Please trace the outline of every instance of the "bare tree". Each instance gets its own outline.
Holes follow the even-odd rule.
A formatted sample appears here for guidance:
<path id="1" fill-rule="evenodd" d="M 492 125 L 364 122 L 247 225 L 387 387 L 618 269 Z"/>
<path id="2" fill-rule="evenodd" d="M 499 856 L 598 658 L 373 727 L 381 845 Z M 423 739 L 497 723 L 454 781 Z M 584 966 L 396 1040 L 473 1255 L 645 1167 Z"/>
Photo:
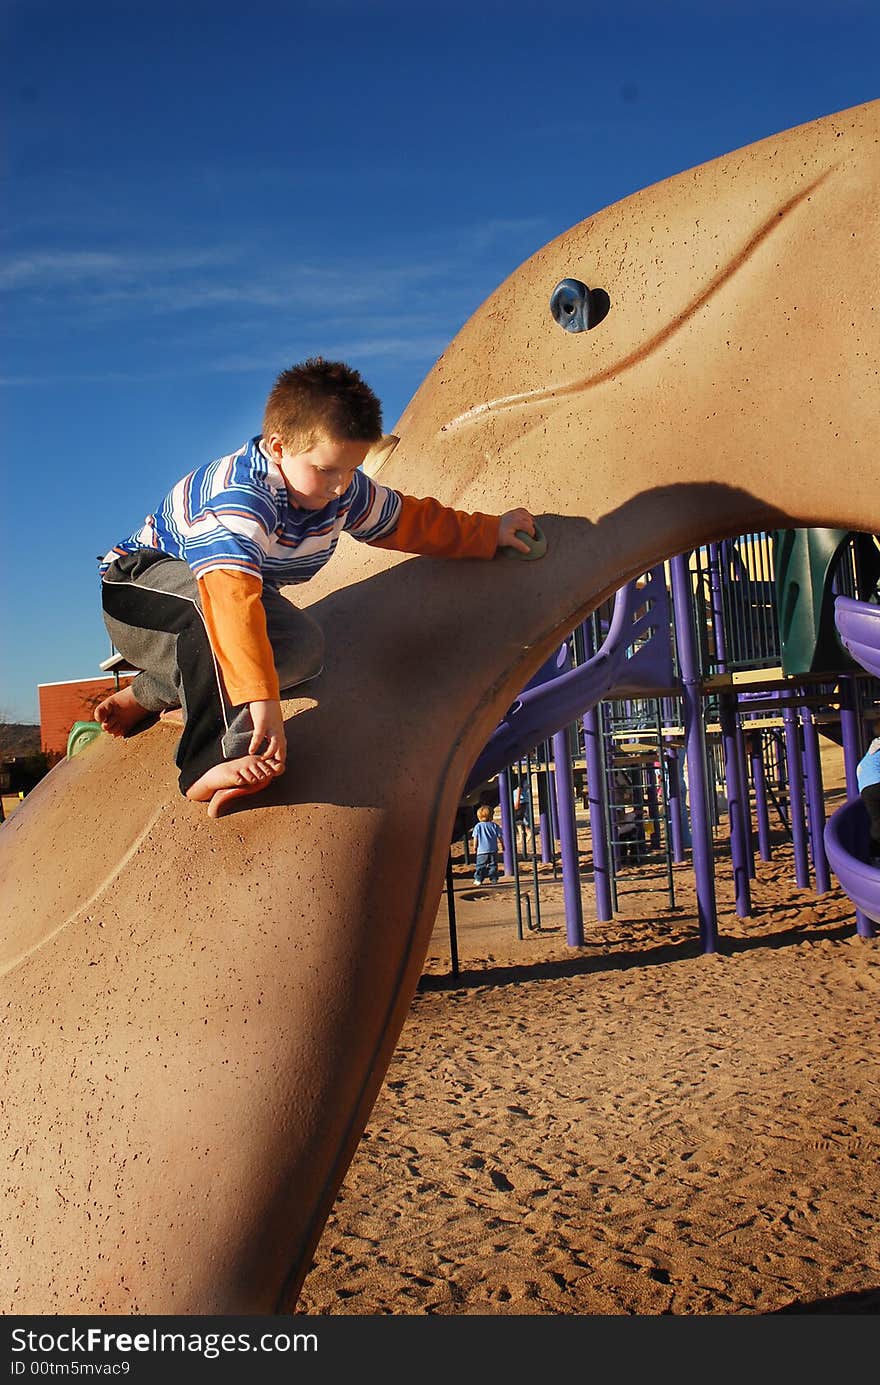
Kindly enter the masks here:
<path id="1" fill-rule="evenodd" d="M 40 778 L 45 771 L 45 759 L 41 751 L 39 725 L 13 722 L 4 710 L 0 708 L 0 824 L 5 818 L 2 801 L 2 793 L 9 788 L 12 777 L 11 767 L 17 763 L 21 769 L 21 762 L 27 762 L 35 778 Z"/>

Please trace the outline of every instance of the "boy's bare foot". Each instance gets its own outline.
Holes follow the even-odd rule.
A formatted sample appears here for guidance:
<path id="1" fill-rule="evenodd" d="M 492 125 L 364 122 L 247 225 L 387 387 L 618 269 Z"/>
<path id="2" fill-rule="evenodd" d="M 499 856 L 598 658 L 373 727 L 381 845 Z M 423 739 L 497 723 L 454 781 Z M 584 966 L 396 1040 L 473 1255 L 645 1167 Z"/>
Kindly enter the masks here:
<path id="1" fill-rule="evenodd" d="M 143 720 L 156 714 L 142 706 L 136 699 L 129 685 L 107 697 L 95 707 L 95 718 L 105 732 L 117 737 L 124 737 Z"/>
<path id="2" fill-rule="evenodd" d="M 182 708 L 178 707 L 163 710 L 160 714 L 160 720 L 166 721 L 173 724 L 183 726 L 185 722 Z"/>
<path id="3" fill-rule="evenodd" d="M 256 793 L 266 788 L 273 778 L 283 772 L 283 767 L 276 761 L 269 761 L 255 755 L 247 755 L 242 757 L 215 765 L 209 770 L 186 791 L 186 795 L 190 800 L 208 803 L 208 816 L 216 818 L 230 801 L 242 796 Z"/>

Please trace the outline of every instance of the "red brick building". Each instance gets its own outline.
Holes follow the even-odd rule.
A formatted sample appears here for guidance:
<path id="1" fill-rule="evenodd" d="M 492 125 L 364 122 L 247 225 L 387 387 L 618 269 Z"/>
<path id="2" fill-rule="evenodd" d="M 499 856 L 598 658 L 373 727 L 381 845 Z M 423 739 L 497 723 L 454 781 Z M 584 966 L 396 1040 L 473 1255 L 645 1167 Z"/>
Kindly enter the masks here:
<path id="1" fill-rule="evenodd" d="M 117 685 L 113 675 L 102 675 L 72 682 L 38 684 L 41 737 L 41 749 L 46 754 L 51 766 L 66 755 L 68 738 L 72 725 L 78 721 L 94 721 L 94 708 L 105 696 L 114 691 Z M 131 676 L 120 676 L 118 686 L 122 687 L 131 682 Z"/>

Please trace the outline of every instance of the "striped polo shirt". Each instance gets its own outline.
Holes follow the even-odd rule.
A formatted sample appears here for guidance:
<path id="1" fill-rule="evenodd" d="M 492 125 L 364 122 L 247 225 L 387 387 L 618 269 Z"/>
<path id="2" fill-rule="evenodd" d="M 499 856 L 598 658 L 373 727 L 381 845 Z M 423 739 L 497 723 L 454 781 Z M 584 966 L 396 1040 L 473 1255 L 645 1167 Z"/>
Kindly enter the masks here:
<path id="1" fill-rule="evenodd" d="M 144 548 L 158 550 L 185 561 L 199 578 L 214 570 L 233 570 L 260 577 L 266 585 L 277 586 L 306 582 L 331 558 L 343 530 L 362 542 L 380 539 L 392 534 L 401 515 L 400 494 L 377 483 L 358 468 L 347 490 L 319 510 L 300 509 L 291 504 L 281 471 L 260 449 L 258 435 L 234 453 L 203 465 L 179 481 L 137 531 L 113 547 L 101 561 L 101 575 L 116 557 Z"/>

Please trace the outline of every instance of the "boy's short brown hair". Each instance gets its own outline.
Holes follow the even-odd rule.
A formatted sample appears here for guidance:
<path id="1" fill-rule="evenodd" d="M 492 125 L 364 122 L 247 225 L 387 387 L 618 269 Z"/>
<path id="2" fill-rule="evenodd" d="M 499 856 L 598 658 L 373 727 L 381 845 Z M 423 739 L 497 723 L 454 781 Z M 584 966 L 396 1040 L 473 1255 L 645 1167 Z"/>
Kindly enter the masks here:
<path id="1" fill-rule="evenodd" d="M 492 805 L 486 804 L 481 804 L 477 810 L 477 816 L 480 821 L 489 821 L 493 819 L 494 813 L 494 809 Z"/>
<path id="2" fill-rule="evenodd" d="M 314 357 L 281 372 L 272 387 L 264 409 L 263 436 L 277 434 L 288 448 L 294 451 L 306 450 L 323 438 L 375 443 L 382 437 L 381 403 L 356 370 L 346 364 Z"/>

